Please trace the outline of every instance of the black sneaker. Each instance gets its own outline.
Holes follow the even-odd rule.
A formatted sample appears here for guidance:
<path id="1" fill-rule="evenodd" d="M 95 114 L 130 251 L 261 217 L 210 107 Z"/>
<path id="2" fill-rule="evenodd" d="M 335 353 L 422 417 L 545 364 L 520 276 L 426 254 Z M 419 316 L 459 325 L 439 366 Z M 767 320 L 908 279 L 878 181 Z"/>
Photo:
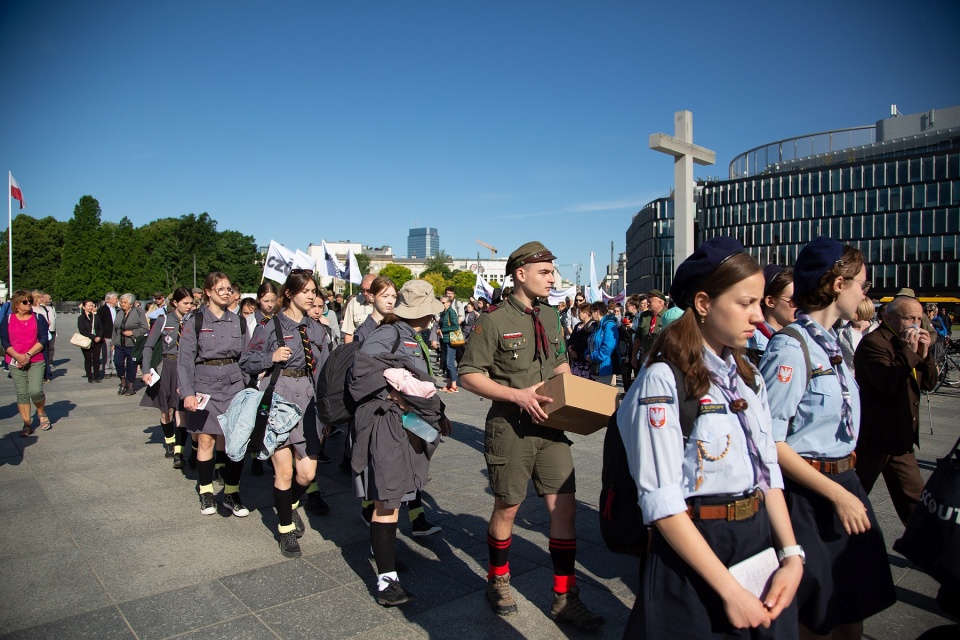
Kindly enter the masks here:
<path id="1" fill-rule="evenodd" d="M 251 474 L 254 476 L 264 476 L 264 471 L 263 462 L 257 458 L 253 458 L 251 466 Z"/>
<path id="2" fill-rule="evenodd" d="M 174 444 L 165 444 L 165 458 L 170 459 L 174 457 Z"/>
<path id="3" fill-rule="evenodd" d="M 368 506 L 362 507 L 361 512 L 361 517 L 365 524 L 365 525 L 369 527 L 372 520 L 373 513 L 375 507 L 373 503 Z"/>
<path id="4" fill-rule="evenodd" d="M 291 531 L 291 532 L 280 534 L 279 539 L 279 544 L 282 555 L 289 558 L 294 558 L 301 557 L 302 553 L 295 533 Z"/>
<path id="5" fill-rule="evenodd" d="M 331 458 L 330 458 L 322 451 L 318 453 L 317 460 L 318 464 L 328 464 L 332 462 Z"/>
<path id="6" fill-rule="evenodd" d="M 412 536 L 427 536 L 441 531 L 441 527 L 428 522 L 423 513 L 420 513 L 412 523 Z"/>
<path id="7" fill-rule="evenodd" d="M 386 581 L 389 585 L 384 589 L 379 591 L 377 597 L 378 604 L 388 607 L 396 606 L 410 602 L 416 598 L 410 593 L 406 592 L 400 584 L 398 580 L 387 578 Z"/>
<path id="8" fill-rule="evenodd" d="M 304 535 L 305 531 L 305 525 L 299 513 L 298 509 L 292 509 L 292 522 L 295 528 L 294 531 L 295 537 L 299 539 Z"/>
<path id="9" fill-rule="evenodd" d="M 174 453 L 173 458 L 173 468 L 178 470 L 183 468 L 184 464 L 182 453 Z"/>
<path id="10" fill-rule="evenodd" d="M 312 513 L 320 516 L 328 514 L 330 510 L 329 506 L 323 499 L 320 490 L 312 493 L 307 494 L 307 498 L 306 509 Z"/>
<path id="11" fill-rule="evenodd" d="M 211 515 L 217 512 L 217 507 L 214 494 L 210 493 L 200 493 L 199 497 L 201 508 L 201 515 Z"/>
<path id="12" fill-rule="evenodd" d="M 242 503 L 239 493 L 225 493 L 223 497 L 223 506 L 227 509 L 231 511 L 234 516 L 240 517 L 244 517 L 248 516 L 250 512 Z"/>

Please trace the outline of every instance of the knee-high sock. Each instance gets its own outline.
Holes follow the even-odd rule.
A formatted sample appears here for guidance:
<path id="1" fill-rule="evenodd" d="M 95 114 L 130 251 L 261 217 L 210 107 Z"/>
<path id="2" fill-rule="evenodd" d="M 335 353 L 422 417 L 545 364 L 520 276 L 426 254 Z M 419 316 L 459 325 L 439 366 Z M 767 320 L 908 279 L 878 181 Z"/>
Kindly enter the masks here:
<path id="1" fill-rule="evenodd" d="M 184 445 L 187 437 L 187 433 L 185 429 L 181 427 L 177 427 L 175 430 L 175 445 L 174 449 L 175 453 L 181 453 L 182 455 Z"/>
<path id="2" fill-rule="evenodd" d="M 224 483 L 224 494 L 239 493 L 239 485 L 244 461 L 236 462 L 227 458 L 221 473 Z"/>
<path id="3" fill-rule="evenodd" d="M 171 422 L 167 423 L 161 422 L 160 424 L 164 437 L 164 444 L 169 445 L 174 444 L 175 440 L 175 436 L 174 431 L 175 427 L 175 423 Z"/>
<path id="4" fill-rule="evenodd" d="M 397 523 L 370 522 L 370 540 L 377 566 L 378 574 L 384 574 L 396 571 L 396 541 Z"/>
<path id="5" fill-rule="evenodd" d="M 412 522 L 424 512 L 422 500 L 422 495 L 420 490 L 417 490 L 415 494 L 415 498 L 407 503 L 409 520 Z"/>
<path id="6" fill-rule="evenodd" d="M 224 469 L 229 459 L 224 451 L 216 450 L 214 460 L 215 458 L 215 467 L 218 471 Z"/>
<path id="7" fill-rule="evenodd" d="M 575 570 L 576 546 L 576 539 L 561 539 L 550 537 L 549 542 L 549 548 L 554 567 L 554 591 L 558 593 L 566 593 L 571 587 L 576 585 Z"/>
<path id="8" fill-rule="evenodd" d="M 213 493 L 213 488 L 214 462 L 212 459 L 203 461 L 198 460 L 197 465 L 198 483 L 201 493 Z"/>
<path id="9" fill-rule="evenodd" d="M 286 533 L 293 531 L 295 527 L 292 522 L 292 510 L 291 489 L 286 489 L 282 490 L 274 487 L 273 491 L 274 501 L 279 523 L 279 533 Z"/>
<path id="10" fill-rule="evenodd" d="M 290 489 L 291 493 L 292 503 L 295 508 L 299 506 L 299 502 L 301 498 L 307 490 L 309 486 L 304 486 L 299 484 L 296 478 L 294 478 Z"/>
<path id="11" fill-rule="evenodd" d="M 512 536 L 504 540 L 498 540 L 488 533 L 487 541 L 489 554 L 489 563 L 488 578 L 497 575 L 504 575 L 509 573 L 509 550 L 512 540 Z"/>

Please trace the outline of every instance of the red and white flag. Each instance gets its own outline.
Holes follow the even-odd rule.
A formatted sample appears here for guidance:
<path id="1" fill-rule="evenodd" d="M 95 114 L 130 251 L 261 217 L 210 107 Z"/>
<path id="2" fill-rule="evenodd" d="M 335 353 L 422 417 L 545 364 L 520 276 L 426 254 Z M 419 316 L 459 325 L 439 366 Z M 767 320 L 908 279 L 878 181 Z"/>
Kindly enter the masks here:
<path id="1" fill-rule="evenodd" d="M 9 174 L 10 180 L 10 195 L 13 199 L 17 199 L 20 204 L 20 209 L 24 209 L 25 204 L 21 189 L 16 181 L 11 174 Z"/>

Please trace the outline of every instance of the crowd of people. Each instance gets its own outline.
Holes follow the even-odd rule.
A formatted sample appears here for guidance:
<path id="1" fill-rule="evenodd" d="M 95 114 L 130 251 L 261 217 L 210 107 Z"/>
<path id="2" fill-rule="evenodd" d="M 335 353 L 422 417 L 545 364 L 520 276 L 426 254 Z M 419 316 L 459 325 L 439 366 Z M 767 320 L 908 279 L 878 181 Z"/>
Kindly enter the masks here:
<path id="1" fill-rule="evenodd" d="M 539 242 L 526 243 L 511 254 L 506 267 L 514 285 L 494 297 L 459 301 L 453 288 L 438 297 L 428 282 L 412 279 L 399 288 L 388 278 L 366 275 L 357 295 L 346 300 L 320 287 L 312 271 L 293 269 L 281 287 L 265 280 L 254 297 L 243 299 L 225 273 L 210 273 L 199 290 L 177 289 L 142 310 L 131 294 L 107 293 L 102 306 L 85 299 L 77 324 L 88 382 L 116 375 L 120 395 L 135 395 L 143 382 L 141 405 L 159 409 L 165 454 L 177 469 L 196 469 L 200 514 L 250 515 L 241 496 L 241 473 L 248 457 L 255 477 L 271 466 L 280 553 L 298 558 L 305 524 L 298 512 L 302 500 L 314 514 L 329 513 L 316 479 L 326 440 L 344 429 L 348 439 L 341 468 L 351 475 L 377 569 L 377 603 L 396 607 L 414 599 L 398 575 L 395 557 L 400 507 L 406 505 L 413 536 L 442 531 L 428 520 L 421 501 L 433 453 L 452 428 L 439 393 L 466 390 L 493 401 L 485 420 L 484 454 L 493 501 L 487 532 L 489 560 L 485 597 L 496 615 L 516 614 L 509 560 L 514 522 L 531 480 L 550 514 L 549 551 L 553 566 L 551 617 L 592 633 L 605 623 L 581 598 L 575 570 L 577 547 L 576 473 L 568 437 L 547 425 L 541 384 L 557 374 L 573 374 L 626 391 L 616 419 L 650 537 L 638 593 L 624 637 L 725 637 L 751 628 L 751 637 L 859 638 L 863 621 L 896 601 L 884 540 L 868 495 L 882 475 L 900 519 L 906 523 L 924 488 L 914 450 L 919 441 L 917 397 L 937 376 L 933 349 L 950 336 L 950 320 L 904 289 L 876 314 L 864 259 L 858 250 L 824 237 L 805 245 L 793 266 L 759 265 L 734 238 L 714 238 L 703 243 L 678 269 L 668 295 L 658 289 L 609 304 L 586 301 L 582 293 L 553 307 L 546 302 L 554 283 L 553 254 Z M 0 329 L 27 436 L 32 402 L 45 430 L 43 381 L 52 356 L 55 317 L 35 309 L 36 293 L 17 291 Z M 341 386 L 352 417 L 344 424 L 327 424 L 320 418 L 318 385 L 330 366 L 348 357 L 350 369 Z M 728 568 L 770 548 L 777 552 L 767 589 L 759 595 L 742 586 Z M 255 416 L 266 405 L 272 417 L 262 437 Z M 214 483 L 217 474 L 224 486 L 219 505 Z"/>

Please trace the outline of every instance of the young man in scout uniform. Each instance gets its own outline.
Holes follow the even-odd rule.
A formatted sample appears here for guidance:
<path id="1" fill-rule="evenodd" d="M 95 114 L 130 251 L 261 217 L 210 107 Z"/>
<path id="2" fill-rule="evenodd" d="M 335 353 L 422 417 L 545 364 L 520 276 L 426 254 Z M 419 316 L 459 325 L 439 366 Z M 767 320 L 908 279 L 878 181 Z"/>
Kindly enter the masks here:
<path id="1" fill-rule="evenodd" d="M 553 261 L 557 258 L 539 242 L 528 242 L 511 254 L 505 268 L 515 284 L 512 293 L 504 302 L 478 317 L 459 367 L 460 384 L 468 390 L 493 401 L 485 423 L 485 456 L 495 504 L 488 528 L 489 569 L 486 596 L 493 611 L 500 615 L 516 614 L 517 606 L 511 592 L 508 558 L 514 520 L 527 491 L 527 483 L 532 478 L 538 494 L 543 497 L 551 518 L 549 548 L 554 567 L 554 599 L 550 616 L 571 623 L 583 630 L 593 631 L 603 625 L 605 619 L 589 610 L 580 599 L 574 571 L 576 553 L 575 502 L 575 476 L 569 441 L 563 432 L 540 424 L 548 417 L 541 405 L 553 400 L 536 392 L 539 386 L 554 375 L 570 372 L 556 309 L 538 303 L 538 298 L 546 298 L 555 281 Z"/>

